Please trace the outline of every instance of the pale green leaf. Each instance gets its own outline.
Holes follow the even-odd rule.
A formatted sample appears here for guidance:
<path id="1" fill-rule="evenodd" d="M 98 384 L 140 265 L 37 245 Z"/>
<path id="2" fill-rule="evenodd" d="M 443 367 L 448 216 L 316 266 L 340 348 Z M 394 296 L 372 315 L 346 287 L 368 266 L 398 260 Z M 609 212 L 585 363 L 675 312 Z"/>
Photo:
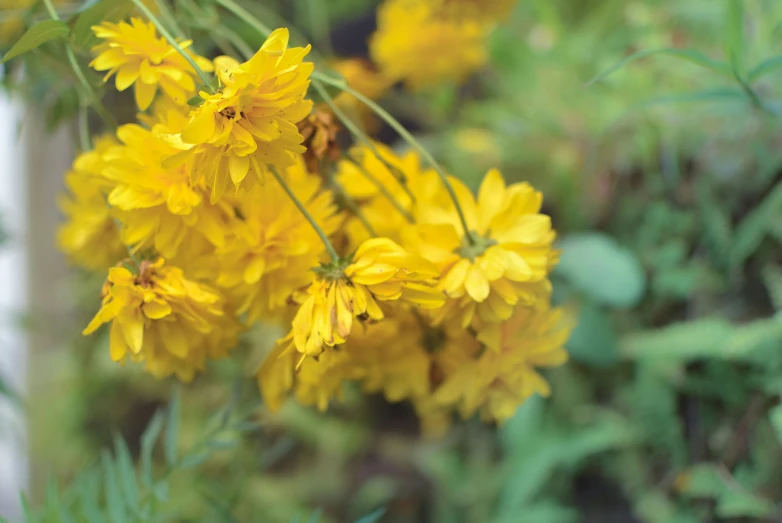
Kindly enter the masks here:
<path id="1" fill-rule="evenodd" d="M 159 438 L 164 426 L 166 417 L 162 411 L 157 411 L 146 428 L 141 438 L 140 464 L 142 481 L 148 489 L 152 486 L 154 479 L 153 455 L 155 446 Z"/>
<path id="2" fill-rule="evenodd" d="M 119 435 L 115 435 L 114 441 L 115 451 L 116 466 L 115 470 L 128 507 L 134 510 L 138 506 L 139 500 L 139 492 L 136 480 L 136 472 L 130 452 L 125 441 Z"/>
<path id="3" fill-rule="evenodd" d="M 176 385 L 173 389 L 172 398 L 170 403 L 164 443 L 164 453 L 166 461 L 168 465 L 173 465 L 177 462 L 178 448 L 178 432 L 180 417 L 180 388 Z"/>
<path id="4" fill-rule="evenodd" d="M 2 64 L 22 54 L 34 49 L 51 40 L 66 37 L 69 33 L 69 28 L 65 23 L 55 20 L 44 20 L 36 24 L 26 31 L 23 35 L 9 51 L 3 57 Z"/>
<path id="5" fill-rule="evenodd" d="M 386 508 L 379 508 L 371 513 L 358 519 L 355 523 L 379 523 L 385 514 L 387 510 Z"/>

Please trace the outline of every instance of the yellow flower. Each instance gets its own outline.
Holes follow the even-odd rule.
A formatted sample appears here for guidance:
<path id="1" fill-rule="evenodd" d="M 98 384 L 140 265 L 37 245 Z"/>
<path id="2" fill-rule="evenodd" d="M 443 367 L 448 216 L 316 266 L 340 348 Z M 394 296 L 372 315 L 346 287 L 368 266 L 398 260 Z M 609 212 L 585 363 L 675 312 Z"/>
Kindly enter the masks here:
<path id="1" fill-rule="evenodd" d="M 472 73 L 487 63 L 486 41 L 487 27 L 483 24 L 469 19 L 456 21 L 440 16 L 425 2 L 412 2 L 408 0 L 386 0 L 378 9 L 378 28 L 370 40 L 370 54 L 385 75 L 394 79 L 403 80 L 411 90 L 420 90 L 446 82 L 462 82 Z"/>
<path id="2" fill-rule="evenodd" d="M 519 307 L 511 318 L 503 324 L 500 351 L 487 350 L 476 360 L 460 366 L 435 393 L 435 401 L 442 406 L 457 405 L 463 418 L 471 417 L 479 409 L 482 419 L 503 422 L 512 416 L 516 410 L 527 398 L 536 393 L 547 397 L 551 392 L 547 382 L 536 370 L 541 367 L 555 367 L 567 362 L 568 356 L 563 347 L 572 329 L 572 321 L 562 309 L 534 309 Z"/>
<path id="3" fill-rule="evenodd" d="M 138 106 L 142 111 L 149 107 L 159 87 L 170 98 L 180 104 L 184 104 L 196 93 L 195 70 L 163 37 L 158 37 L 153 23 L 134 17 L 128 23 L 123 21 L 118 23 L 104 22 L 91 28 L 95 35 L 104 41 L 92 50 L 98 55 L 89 65 L 98 71 L 107 71 L 104 81 L 116 74 L 115 83 L 117 90 L 122 91 L 135 84 L 135 98 Z M 203 71 L 214 71 L 210 61 L 193 53 L 190 54 Z M 193 42 L 187 41 L 178 42 L 182 48 L 187 49 Z"/>
<path id="4" fill-rule="evenodd" d="M 224 241 L 228 222 L 234 215 L 233 209 L 227 204 L 212 205 L 207 201 L 208 191 L 204 183 L 193 183 L 189 175 L 190 162 L 195 161 L 192 157 L 186 162 L 174 167 L 165 167 L 162 161 L 176 152 L 155 133 L 134 124 L 119 127 L 117 135 L 122 144 L 113 148 L 106 153 L 107 164 L 102 171 L 103 177 L 113 183 L 114 187 L 108 198 L 122 224 L 122 239 L 135 250 L 153 247 L 166 258 L 175 257 L 182 243 L 205 239 L 214 246 L 221 246 Z"/>
<path id="5" fill-rule="evenodd" d="M 320 262 L 325 252 L 322 241 L 279 184 L 271 179 L 263 185 L 259 185 L 228 199 L 242 218 L 235 223 L 231 240 L 218 250 L 219 262 L 217 284 L 227 289 L 239 305 L 239 314 L 247 313 L 247 323 L 252 324 L 264 315 L 277 312 L 285 306 L 290 295 L 310 281 L 309 270 Z M 319 177 L 307 173 L 301 159 L 283 174 L 297 198 L 305 204 L 309 213 L 328 235 L 337 231 L 341 219 L 336 210 L 331 193 L 322 189 Z"/>
<path id="6" fill-rule="evenodd" d="M 399 180 L 398 176 L 404 176 L 408 190 L 414 194 L 416 199 L 415 205 L 426 205 L 432 197 L 440 192 L 442 185 L 436 173 L 431 169 L 424 169 L 416 152 L 408 152 L 403 155 L 397 155 L 392 149 L 381 143 L 373 143 L 380 158 L 364 146 L 353 147 L 348 154 L 359 164 L 346 160 L 339 162 L 336 175 L 341 186 L 349 196 L 358 203 L 364 216 L 378 235 L 389 238 L 397 242 L 401 241 L 400 232 L 408 222 L 404 216 L 364 173 L 368 173 L 384 186 L 393 199 L 406 211 L 413 213 L 414 203 Z M 351 246 L 357 246 L 370 237 L 368 231 L 356 217 L 351 217 L 345 227 Z M 386 164 L 396 169 L 396 173 L 391 172 Z"/>
<path id="7" fill-rule="evenodd" d="M 422 258 L 407 252 L 394 242 L 385 238 L 378 238 L 364 242 L 349 265 L 341 262 L 329 264 L 318 269 L 319 277 L 309 286 L 293 321 L 291 333 L 285 340 L 306 356 L 317 356 L 323 352 L 325 346 L 332 347 L 346 342 L 351 332 L 354 319 L 380 321 L 385 316 L 377 301 L 401 301 L 426 309 L 435 309 L 442 306 L 445 297 L 431 285 L 440 272 L 433 264 Z"/>
<path id="8" fill-rule="evenodd" d="M 281 344 L 266 358 L 257 375 L 258 383 L 268 407 L 272 410 L 278 410 L 289 391 L 293 390 L 299 403 L 316 406 L 321 411 L 326 410 L 332 399 L 340 400 L 345 383 L 358 382 L 366 394 L 382 393 L 390 403 L 411 399 L 419 410 L 430 412 L 438 411 L 442 418 L 447 418 L 448 409 L 433 403 L 432 392 L 449 376 L 464 363 L 478 354 L 481 345 L 467 331 L 454 324 L 435 327 L 427 324 L 425 319 L 404 308 L 394 308 L 383 322 L 367 324 L 364 328 L 355 330 L 345 344 L 334 351 L 326 351 L 316 358 L 308 358 L 296 365 L 301 358 Z"/>
<path id="9" fill-rule="evenodd" d="M 67 221 L 59 227 L 57 234 L 58 243 L 62 251 L 75 263 L 85 268 L 95 270 L 105 270 L 127 256 L 127 250 L 120 240 L 120 235 L 105 197 L 109 187 L 99 176 L 104 165 L 103 154 L 116 143 L 110 135 L 95 140 L 95 149 L 80 155 L 74 162 L 73 169 L 66 174 L 65 182 L 70 194 L 63 194 L 58 201 L 60 208 Z"/>
<path id="10" fill-rule="evenodd" d="M 468 188 L 459 180 L 450 178 L 470 230 L 471 241 L 464 237 L 463 228 L 455 208 L 445 191 L 428 205 L 416 207 L 417 225 L 410 226 L 402 232 L 404 246 L 409 250 L 435 263 L 442 272 L 439 287 L 449 298 L 448 303 L 439 313 L 441 318 L 457 316 L 463 326 L 474 325 L 474 320 L 486 323 L 498 323 L 510 317 L 517 304 L 529 306 L 545 302 L 550 292 L 550 284 L 547 277 L 557 260 L 557 252 L 552 250 L 552 243 L 555 237 L 550 218 L 540 213 L 542 195 L 525 182 L 506 187 L 500 172 L 491 169 L 485 177 L 480 189 L 477 202 Z"/>
<path id="11" fill-rule="evenodd" d="M 179 137 L 171 140 L 183 151 L 193 150 L 195 157 L 193 179 L 205 178 L 212 191 L 210 201 L 215 202 L 223 195 L 230 180 L 238 188 L 244 185 L 248 172 L 253 172 L 262 180 L 269 166 L 284 168 L 294 164 L 295 156 L 304 152 L 303 138 L 295 125 L 310 113 L 312 102 L 304 99 L 309 85 L 309 77 L 314 67 L 312 63 L 302 61 L 311 48 L 288 48 L 288 29 L 278 29 L 272 33 L 257 53 L 247 62 L 240 64 L 230 57 L 221 57 L 216 60 L 217 73 L 223 86 L 217 94 L 200 93 L 205 102 L 196 109 Z"/>
<path id="12" fill-rule="evenodd" d="M 149 372 L 160 378 L 175 374 L 183 381 L 191 381 L 197 371 L 204 370 L 207 359 L 222 357 L 235 345 L 239 328 L 231 314 L 226 314 L 224 298 L 214 289 L 187 279 L 180 268 L 166 265 L 161 257 L 153 263 L 142 262 L 137 275 L 123 267 L 110 268 L 102 307 L 84 331 L 85 335 L 91 334 L 105 323 L 110 323 L 110 353 L 113 360 L 124 363 L 127 359 L 136 362 L 144 362 Z"/>

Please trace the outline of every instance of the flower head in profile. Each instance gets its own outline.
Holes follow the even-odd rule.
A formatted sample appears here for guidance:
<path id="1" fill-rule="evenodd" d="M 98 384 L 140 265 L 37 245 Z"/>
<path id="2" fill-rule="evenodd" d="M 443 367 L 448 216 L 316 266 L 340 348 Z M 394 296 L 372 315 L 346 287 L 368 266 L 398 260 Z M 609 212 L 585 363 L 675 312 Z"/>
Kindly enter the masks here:
<path id="1" fill-rule="evenodd" d="M 112 185 L 100 177 L 105 162 L 102 155 L 116 143 L 111 135 L 95 139 L 95 149 L 81 154 L 75 161 L 72 170 L 65 175 L 65 182 L 69 192 L 59 197 L 58 204 L 66 220 L 58 229 L 57 238 L 60 247 L 74 263 L 85 268 L 95 270 L 104 270 L 118 262 L 127 255 L 127 251 L 120 239 L 120 234 L 111 209 L 105 200 Z"/>
<path id="2" fill-rule="evenodd" d="M 321 261 L 325 252 L 323 244 L 315 231 L 278 183 L 271 180 L 263 185 L 259 184 L 233 197 L 222 199 L 231 203 L 242 219 L 234 221 L 230 238 L 217 252 L 219 262 L 217 282 L 238 303 L 238 313 L 247 315 L 247 323 L 252 324 L 263 316 L 276 314 L 285 307 L 291 294 L 311 281 L 310 269 Z M 303 202 L 310 214 L 327 235 L 334 234 L 343 219 L 337 214 L 331 191 L 323 190 L 320 177 L 307 173 L 303 161 L 299 161 L 283 173 L 288 185 L 299 200 Z"/>
<path id="3" fill-rule="evenodd" d="M 204 102 L 193 111 L 190 120 L 178 137 L 171 140 L 183 151 L 193 151 L 196 157 L 193 173 L 194 179 L 204 178 L 212 190 L 211 201 L 215 203 L 223 194 L 230 183 L 237 188 L 251 184 L 253 179 L 263 179 L 268 167 L 284 168 L 294 164 L 296 154 L 304 153 L 303 139 L 296 125 L 311 112 L 312 102 L 304 98 L 309 86 L 309 78 L 314 68 L 312 63 L 303 61 L 311 48 L 288 48 L 288 29 L 278 29 L 272 33 L 260 49 L 250 60 L 241 64 L 229 57 L 220 57 L 215 62 L 222 88 L 215 94 L 201 93 Z M 255 173 L 254 177 L 247 179 L 248 172 Z"/>
<path id="4" fill-rule="evenodd" d="M 531 306 L 546 302 L 550 293 L 548 275 L 558 259 L 558 253 L 551 248 L 555 235 L 549 217 L 541 214 L 542 195 L 525 182 L 507 186 L 498 170 L 490 170 L 480 188 L 477 201 L 469 189 L 460 181 L 454 178 L 450 179 L 470 231 L 468 237 L 464 232 L 457 210 L 445 191 L 429 205 L 416 208 L 417 224 L 403 230 L 403 245 L 409 250 L 435 263 L 443 273 L 438 286 L 450 299 L 439 313 L 441 318 L 457 317 L 463 326 L 498 323 L 509 318 L 517 305 Z"/>
<path id="5" fill-rule="evenodd" d="M 409 253 L 397 244 L 385 238 L 378 238 L 364 242 L 349 262 L 335 262 L 317 269 L 318 277 L 299 299 L 301 305 L 293 320 L 291 333 L 287 339 L 296 350 L 306 356 L 318 356 L 328 347 L 345 343 L 352 331 L 354 319 L 380 321 L 385 315 L 378 302 L 398 301 L 427 309 L 436 309 L 444 303 L 444 295 L 432 286 L 439 272 L 432 263 L 418 256 Z"/>
<path id="6" fill-rule="evenodd" d="M 550 395 L 550 386 L 536 369 L 563 365 L 569 357 L 563 346 L 573 328 L 573 322 L 563 309 L 536 309 L 519 307 L 508 321 L 502 324 L 499 350 L 485 350 L 477 359 L 459 366 L 434 394 L 435 402 L 443 406 L 456 405 L 464 419 L 479 411 L 483 420 L 502 422 L 510 418 L 524 401 L 534 394 Z"/>
<path id="7" fill-rule="evenodd" d="M 104 81 L 115 75 L 115 83 L 117 90 L 122 91 L 135 84 L 135 98 L 139 109 L 146 110 L 151 104 L 159 87 L 166 96 L 182 105 L 196 93 L 196 72 L 183 56 L 162 37 L 158 37 L 153 23 L 134 17 L 128 22 L 122 21 L 118 23 L 104 22 L 91 28 L 95 35 L 103 41 L 92 50 L 97 56 L 89 65 L 97 71 L 107 71 Z M 191 52 L 193 58 L 201 69 L 208 72 L 213 70 L 212 62 Z M 192 44 L 190 40 L 179 42 L 180 47 L 186 49 Z"/>
<path id="8" fill-rule="evenodd" d="M 235 345 L 239 327 L 231 314 L 226 312 L 225 300 L 216 290 L 186 278 L 181 269 L 166 265 L 162 258 L 154 262 L 142 262 L 136 273 L 124 267 L 111 267 L 105 287 L 102 307 L 84 331 L 85 335 L 91 334 L 103 324 L 110 323 L 110 353 L 113 360 L 119 362 L 131 361 L 144 362 L 150 373 L 160 378 L 175 374 L 183 381 L 191 381 L 197 371 L 203 370 L 208 359 L 222 357 Z"/>
<path id="9" fill-rule="evenodd" d="M 421 90 L 447 82 L 461 82 L 487 62 L 486 39 L 488 33 L 486 25 L 473 20 L 454 20 L 440 16 L 428 2 L 404 0 L 386 0 L 378 9 L 378 29 L 370 39 L 370 54 L 386 77 L 404 81 L 411 90 Z"/>

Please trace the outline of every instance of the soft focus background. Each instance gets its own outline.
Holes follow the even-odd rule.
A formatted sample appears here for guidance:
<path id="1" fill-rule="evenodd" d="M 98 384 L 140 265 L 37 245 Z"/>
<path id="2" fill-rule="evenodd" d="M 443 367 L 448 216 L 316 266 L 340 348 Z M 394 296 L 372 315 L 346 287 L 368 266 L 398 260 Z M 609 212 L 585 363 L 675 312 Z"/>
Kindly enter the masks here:
<path id="1" fill-rule="evenodd" d="M 782 3 L 777 0 L 523 0 L 491 38 L 491 63 L 459 87 L 446 85 L 420 95 L 395 88 L 381 101 L 455 174 L 475 186 L 487 169 L 498 166 L 509 181 L 528 180 L 545 194 L 545 212 L 552 215 L 564 257 L 554 275 L 556 300 L 576 310 L 580 321 L 568 345 L 572 362 L 551 372 L 552 398 L 531 400 L 502 428 L 467 420 L 436 441 L 422 437 L 412 408 L 349 392 L 345 402 L 324 414 L 291 403 L 275 416 L 264 413 L 245 357 L 219 362 L 189 387 L 158 381 L 132 366 L 122 367 L 109 361 L 106 334 L 85 338 L 79 334 L 96 310 L 102 277 L 70 271 L 55 251 L 56 197 L 74 148 L 75 93 L 53 64 L 39 64 L 51 78 L 42 84 L 18 83 L 0 111 L 0 211 L 7 234 L 0 252 L 1 325 L 0 394 L 9 398 L 0 409 L 0 515 L 18 519 L 15 489 L 28 485 L 30 521 L 63 521 L 56 508 L 72 499 L 110 505 L 113 521 L 139 521 L 143 515 L 124 514 L 121 500 L 142 504 L 154 498 L 156 521 L 297 521 L 468 522 L 485 523 L 782 521 L 782 298 Z M 257 14 L 274 26 L 282 19 L 323 43 L 327 34 L 337 56 L 362 56 L 374 27 L 374 3 L 368 0 L 280 0 L 256 3 Z M 256 331 L 245 340 L 246 350 L 270 342 L 280 333 Z M 12 2 L 0 1 L 0 26 L 16 15 Z M 24 382 L 23 348 L 27 347 L 27 389 L 18 400 Z M 132 112 L 131 99 L 117 98 L 116 106 Z M 24 448 L 29 447 L 29 482 L 24 464 Z M 379 135 L 393 141 L 395 135 L 380 128 Z"/>

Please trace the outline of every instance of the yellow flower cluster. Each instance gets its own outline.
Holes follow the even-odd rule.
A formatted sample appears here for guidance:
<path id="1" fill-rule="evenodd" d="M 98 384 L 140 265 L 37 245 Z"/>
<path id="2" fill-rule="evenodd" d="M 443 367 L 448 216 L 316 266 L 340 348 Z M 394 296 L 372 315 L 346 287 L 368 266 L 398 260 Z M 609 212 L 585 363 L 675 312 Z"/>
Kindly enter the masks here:
<path id="1" fill-rule="evenodd" d="M 301 122 L 309 118 L 314 104 L 306 98 L 313 64 L 303 61 L 310 48 L 289 48 L 287 29 L 274 31 L 255 55 L 242 64 L 227 56 L 210 62 L 190 52 L 188 41 L 175 47 L 157 37 L 154 27 L 137 18 L 128 23 L 102 24 L 93 29 L 102 40 L 93 66 L 115 76 L 118 90 L 135 84 L 139 120 L 99 139 L 75 161 L 61 205 L 67 221 L 60 230 L 59 242 L 75 263 L 92 270 L 108 270 L 102 306 L 84 333 L 109 323 L 110 355 L 114 361 L 143 363 L 152 375 L 190 381 L 212 359 L 228 356 L 242 332 L 262 321 L 282 323 L 288 332 L 266 356 L 256 376 L 268 408 L 279 409 L 288 395 L 323 410 L 340 397 L 347 383 L 358 383 L 366 393 L 382 393 L 390 401 L 412 401 L 428 430 L 444 429 L 453 413 L 503 422 L 529 395 L 550 393 L 537 369 L 562 364 L 567 356 L 563 347 L 571 326 L 566 314 L 550 306 L 549 274 L 557 260 L 550 218 L 540 213 L 542 196 L 526 183 L 507 185 L 496 169 L 487 174 L 476 197 L 461 181 L 422 167 L 416 153 L 400 156 L 381 144 L 351 148 L 339 162 L 329 187 L 305 160 Z M 339 187 L 341 200 L 354 203 L 341 212 L 330 187 Z M 211 83 L 204 71 L 216 71 Z"/>
<path id="2" fill-rule="evenodd" d="M 488 58 L 487 47 L 487 38 L 496 22 L 506 17 L 514 6 L 516 0 L 385 0 L 378 9 L 378 27 L 370 41 L 370 54 L 384 74 L 390 78 L 403 81 L 412 90 L 422 90 L 447 82 L 461 83 L 472 73 L 486 64 Z"/>

